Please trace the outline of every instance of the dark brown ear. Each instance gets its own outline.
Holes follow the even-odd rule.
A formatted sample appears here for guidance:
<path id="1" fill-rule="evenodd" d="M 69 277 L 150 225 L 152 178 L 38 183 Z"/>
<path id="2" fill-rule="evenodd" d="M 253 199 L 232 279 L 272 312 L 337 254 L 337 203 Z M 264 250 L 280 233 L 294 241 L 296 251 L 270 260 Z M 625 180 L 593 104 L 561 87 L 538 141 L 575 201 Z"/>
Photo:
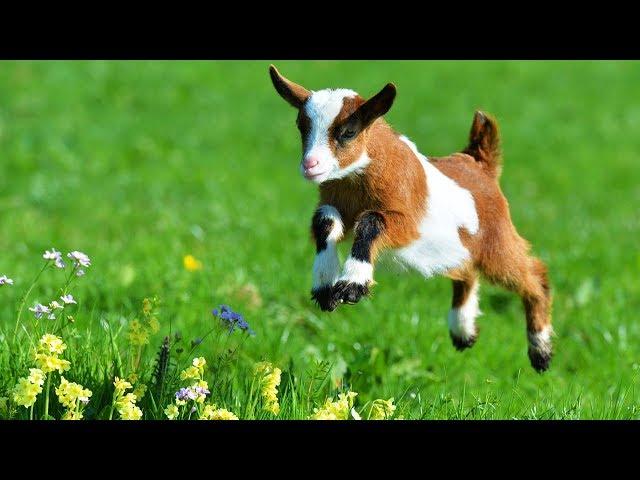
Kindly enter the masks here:
<path id="1" fill-rule="evenodd" d="M 392 83 L 388 83 L 382 90 L 359 107 L 353 115 L 359 120 L 361 129 L 365 129 L 374 121 L 379 117 L 387 113 L 393 104 L 396 94 L 396 86 Z"/>
<path id="2" fill-rule="evenodd" d="M 269 70 L 272 81 L 275 88 L 282 98 L 283 98 L 294 107 L 299 109 L 310 95 L 312 93 L 303 87 L 287 79 L 279 73 L 274 65 L 270 65 Z"/>

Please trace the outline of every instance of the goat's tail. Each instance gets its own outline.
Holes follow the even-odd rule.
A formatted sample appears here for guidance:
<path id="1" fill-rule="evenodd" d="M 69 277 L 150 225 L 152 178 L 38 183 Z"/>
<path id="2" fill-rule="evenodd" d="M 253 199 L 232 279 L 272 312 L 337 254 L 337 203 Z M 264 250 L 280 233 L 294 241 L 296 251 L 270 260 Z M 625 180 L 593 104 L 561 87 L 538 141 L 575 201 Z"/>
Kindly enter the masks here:
<path id="1" fill-rule="evenodd" d="M 498 124 L 492 117 L 480 111 L 476 111 L 474 117 L 469 136 L 469 144 L 463 152 L 472 156 L 485 167 L 487 171 L 495 178 L 500 177 L 502 160 Z"/>

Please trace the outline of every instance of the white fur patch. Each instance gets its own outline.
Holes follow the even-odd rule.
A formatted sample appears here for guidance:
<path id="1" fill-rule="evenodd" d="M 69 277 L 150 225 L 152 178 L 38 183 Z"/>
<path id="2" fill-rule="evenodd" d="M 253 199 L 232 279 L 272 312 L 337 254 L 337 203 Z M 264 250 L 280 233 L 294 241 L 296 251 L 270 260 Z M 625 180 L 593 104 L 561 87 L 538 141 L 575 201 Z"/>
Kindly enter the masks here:
<path id="1" fill-rule="evenodd" d="M 474 200 L 470 192 L 460 186 L 453 180 L 442 173 L 423 155 L 419 153 L 414 143 L 409 140 L 405 136 L 401 136 L 400 140 L 406 143 L 413 151 L 424 167 L 428 188 L 427 210 L 419 227 L 420 238 L 411 244 L 395 251 L 396 259 L 414 268 L 427 277 L 443 273 L 453 268 L 461 266 L 470 256 L 469 252 L 461 242 L 458 232 L 458 228 L 463 227 L 472 235 L 478 232 L 479 222 Z"/>
<path id="2" fill-rule="evenodd" d="M 331 230 L 327 238 L 327 243 L 332 242 L 336 243 L 342 238 L 343 234 L 343 226 L 342 219 L 340 214 L 336 208 L 330 205 L 321 205 L 319 209 L 323 218 L 330 218 L 333 222 Z"/>
<path id="3" fill-rule="evenodd" d="M 373 266 L 371 263 L 355 259 L 349 256 L 345 263 L 343 272 L 339 280 L 362 285 L 367 285 L 373 281 Z"/>
<path id="4" fill-rule="evenodd" d="M 340 169 L 329 175 L 328 179 L 339 179 L 344 178 L 352 174 L 357 174 L 362 173 L 372 160 L 364 151 L 361 156 L 354 162 L 343 169 Z"/>
<path id="5" fill-rule="evenodd" d="M 448 318 L 449 329 L 452 335 L 461 340 L 467 341 L 476 335 L 477 331 L 475 323 L 475 320 L 480 313 L 478 292 L 479 282 L 476 280 L 465 303 L 457 308 L 453 308 L 449 311 Z"/>
<path id="6" fill-rule="evenodd" d="M 328 285 L 333 285 L 338 279 L 340 272 L 340 264 L 335 243 L 329 244 L 328 242 L 327 248 L 318 253 L 314 259 L 313 270 L 313 289 Z"/>
<path id="7" fill-rule="evenodd" d="M 529 348 L 537 350 L 537 351 L 545 354 L 550 355 L 552 351 L 552 343 L 551 339 L 553 332 L 551 325 L 548 325 L 538 332 L 529 332 L 527 333 L 529 345 Z"/>
<path id="8" fill-rule="evenodd" d="M 318 159 L 319 163 L 313 170 L 319 174 L 312 181 L 319 184 L 328 180 L 343 178 L 351 174 L 360 172 L 369 164 L 370 159 L 365 153 L 355 162 L 344 169 L 340 169 L 339 163 L 329 146 L 329 129 L 342 108 L 344 99 L 355 97 L 358 93 L 348 89 L 325 89 L 313 93 L 305 104 L 304 111 L 310 120 L 311 128 L 305 146 L 304 157 L 313 156 Z M 304 173 L 302 165 L 300 173 Z"/>
<path id="9" fill-rule="evenodd" d="M 342 238 L 344 229 L 341 217 L 339 213 L 335 207 L 328 205 L 323 205 L 319 208 L 323 217 L 333 219 L 333 225 L 326 239 L 327 247 L 316 255 L 313 266 L 313 288 L 316 288 L 327 285 L 333 285 L 338 279 L 340 272 L 340 264 L 338 256 L 336 244 Z"/>

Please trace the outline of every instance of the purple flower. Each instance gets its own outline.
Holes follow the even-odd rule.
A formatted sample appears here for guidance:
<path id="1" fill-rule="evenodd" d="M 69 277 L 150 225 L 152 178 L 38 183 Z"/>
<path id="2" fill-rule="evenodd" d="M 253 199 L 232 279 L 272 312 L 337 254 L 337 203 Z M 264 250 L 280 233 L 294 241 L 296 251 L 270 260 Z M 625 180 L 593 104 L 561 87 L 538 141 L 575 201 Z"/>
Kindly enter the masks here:
<path id="1" fill-rule="evenodd" d="M 89 267 L 91 264 L 90 258 L 85 254 L 79 251 L 72 251 L 66 255 L 73 260 L 75 266 Z"/>
<path id="2" fill-rule="evenodd" d="M 175 395 L 176 399 L 185 401 L 188 400 L 195 400 L 197 397 L 197 395 L 192 389 L 188 388 L 181 388 Z"/>
<path id="3" fill-rule="evenodd" d="M 54 260 L 54 263 L 57 268 L 65 268 L 65 264 L 62 259 L 62 255 L 61 252 L 57 251 L 53 248 L 50 250 L 52 251 L 46 250 L 42 257 L 47 260 Z"/>
<path id="4" fill-rule="evenodd" d="M 77 303 L 74 298 L 71 294 L 67 294 L 60 297 L 64 304 L 77 304 Z"/>
<path id="5" fill-rule="evenodd" d="M 39 303 L 38 303 L 33 307 L 28 309 L 34 313 L 35 318 L 41 318 L 43 314 L 49 314 L 51 313 L 49 307 L 46 306 Z"/>
<path id="6" fill-rule="evenodd" d="M 198 386 L 197 385 L 194 389 L 195 393 L 198 395 L 203 395 L 205 396 L 210 394 L 210 392 L 208 389 Z"/>
<path id="7" fill-rule="evenodd" d="M 218 309 L 213 309 L 212 314 L 221 320 L 224 325 L 228 328 L 231 334 L 237 327 L 242 331 L 246 331 L 251 335 L 255 335 L 255 332 L 251 329 L 249 325 L 241 314 L 233 311 L 228 305 L 220 305 Z"/>
<path id="8" fill-rule="evenodd" d="M 2 275 L 1 277 L 0 275 L 0 285 L 4 285 L 6 284 L 11 285 L 14 283 L 12 279 L 8 278 L 6 275 Z"/>

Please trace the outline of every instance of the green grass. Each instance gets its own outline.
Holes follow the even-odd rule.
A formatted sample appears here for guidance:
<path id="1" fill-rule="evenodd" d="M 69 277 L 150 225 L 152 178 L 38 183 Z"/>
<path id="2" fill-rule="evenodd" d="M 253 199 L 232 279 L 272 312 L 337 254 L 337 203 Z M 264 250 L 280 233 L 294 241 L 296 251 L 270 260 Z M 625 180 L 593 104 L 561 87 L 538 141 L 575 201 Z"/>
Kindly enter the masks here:
<path id="1" fill-rule="evenodd" d="M 274 91 L 267 74 L 267 62 L 2 62 L 0 73 L 0 272 L 14 279 L 16 285 L 0 287 L 0 397 L 5 396 L 31 365 L 26 332 L 13 336 L 18 300 L 40 268 L 40 254 L 52 246 L 64 252 L 76 249 L 89 253 L 94 263 L 71 290 L 79 301 L 74 324 L 63 331 L 73 368 L 64 375 L 94 390 L 87 416 L 104 418 L 118 366 L 115 351 L 127 366 L 126 324 L 139 315 L 142 298 L 159 296 L 161 329 L 142 357 L 147 374 L 164 335 L 179 330 L 186 345 L 212 328 L 211 308 L 226 302 L 245 314 L 257 336 L 230 340 L 241 346 L 211 396 L 244 418 L 269 417 L 250 405 L 251 364 L 267 359 L 283 369 L 280 418 L 306 418 L 339 384 L 358 392 L 357 409 L 373 399 L 395 397 L 400 415 L 410 418 L 639 418 L 637 378 L 640 367 L 640 286 L 638 153 L 640 149 L 640 62 L 276 62 L 282 73 L 309 88 L 349 87 L 368 97 L 390 80 L 397 84 L 398 96 L 386 119 L 428 155 L 445 155 L 464 146 L 474 109 L 481 108 L 495 115 L 500 123 L 506 160 L 501 181 L 516 227 L 549 266 L 554 295 L 555 356 L 550 371 L 538 376 L 528 364 L 523 312 L 518 297 L 483 283 L 481 290 L 481 334 L 475 347 L 461 354 L 451 346 L 445 320 L 450 300 L 450 281 L 378 268 L 372 298 L 325 315 L 308 300 L 314 249 L 307 230 L 317 197 L 316 187 L 302 179 L 297 169 L 300 150 L 294 112 Z M 26 303 L 51 300 L 61 283 L 61 271 L 46 271 Z M 212 333 L 193 354 L 205 356 L 214 368 L 222 368 L 214 346 L 219 337 Z M 203 261 L 203 271 L 187 272 L 181 264 L 186 253 Z M 145 418 L 162 416 L 145 396 Z M 330 362 L 328 378 L 324 380 L 316 361 Z M 121 332 L 111 343 L 105 324 Z M 25 331 L 32 329 L 31 313 L 26 311 Z"/>

